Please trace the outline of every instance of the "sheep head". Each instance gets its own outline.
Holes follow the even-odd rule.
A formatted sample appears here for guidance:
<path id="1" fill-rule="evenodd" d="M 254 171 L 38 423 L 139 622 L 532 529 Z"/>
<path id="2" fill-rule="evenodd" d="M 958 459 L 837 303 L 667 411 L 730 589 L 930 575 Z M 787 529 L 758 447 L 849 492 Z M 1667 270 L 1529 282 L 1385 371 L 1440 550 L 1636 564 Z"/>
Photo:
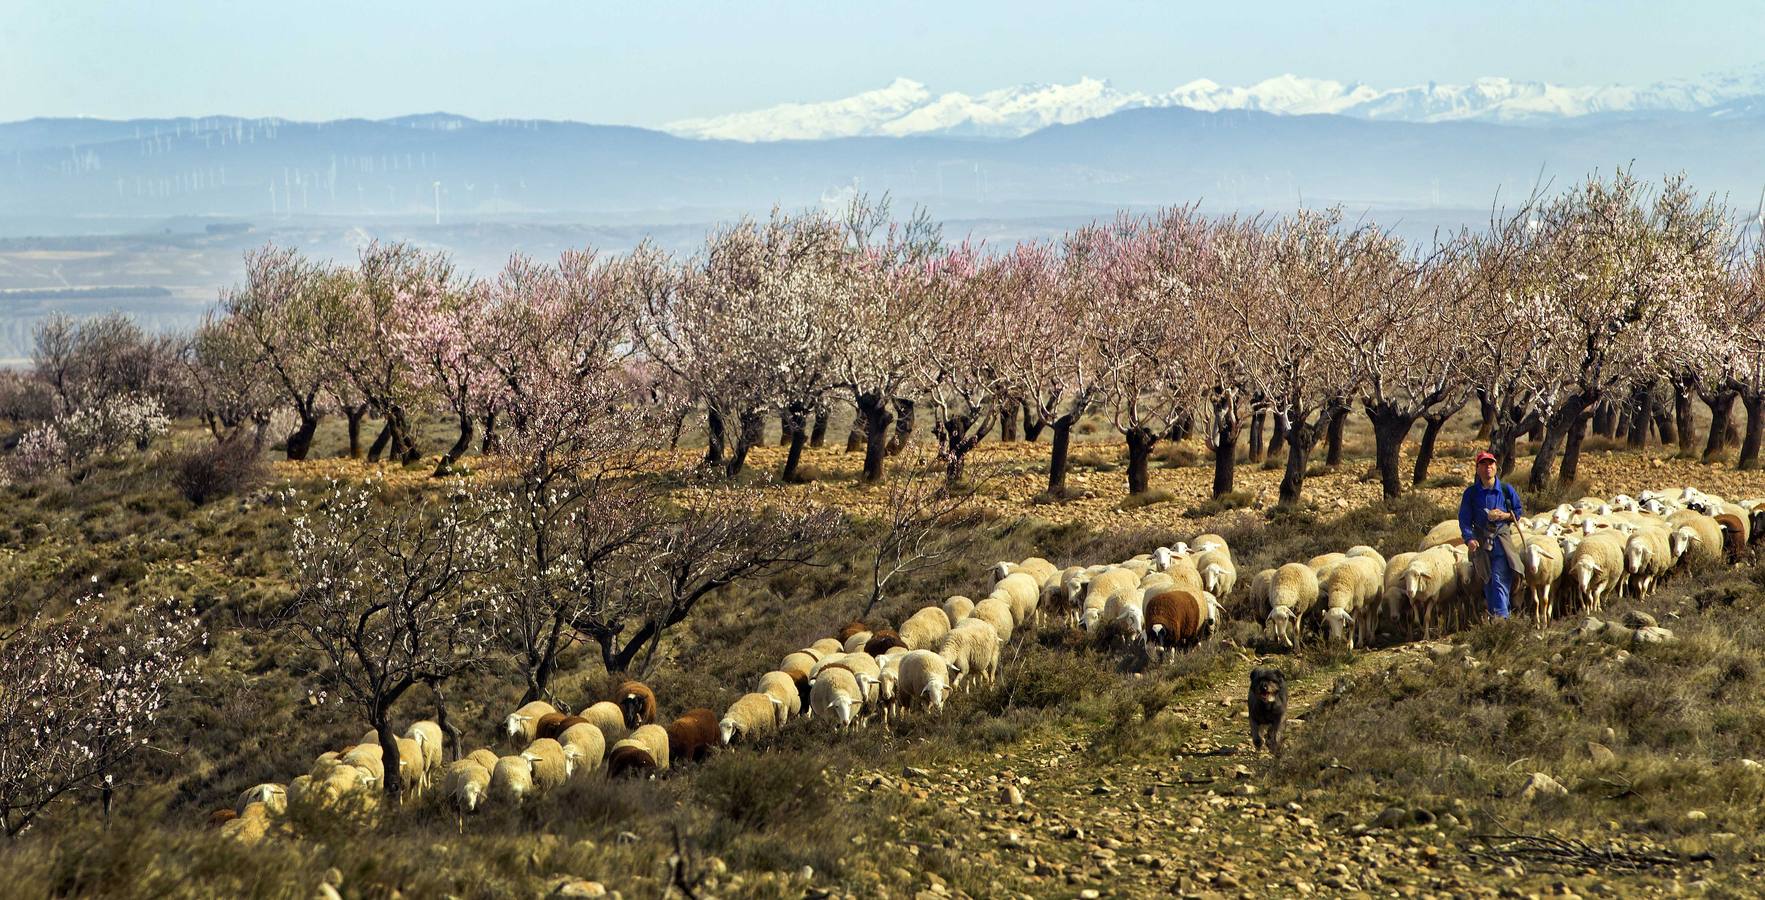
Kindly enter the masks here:
<path id="1" fill-rule="evenodd" d="M 948 682 L 940 680 L 933 680 L 925 685 L 921 691 L 927 707 L 933 714 L 941 712 L 951 690 L 951 686 Z"/>
<path id="2" fill-rule="evenodd" d="M 1270 612 L 1265 625 L 1275 639 L 1288 649 L 1295 646 L 1294 638 L 1295 610 L 1289 606 L 1276 606 Z"/>
<path id="3" fill-rule="evenodd" d="M 1670 546 L 1675 562 L 1678 562 L 1697 539 L 1695 531 L 1688 526 L 1681 526 L 1674 530 L 1670 537 Z"/>
<path id="4" fill-rule="evenodd" d="M 737 723 L 733 718 L 726 717 L 719 722 L 720 741 L 721 745 L 727 747 L 731 745 L 739 730 Z"/>
<path id="5" fill-rule="evenodd" d="M 1014 568 L 1014 564 L 1004 561 L 1000 561 L 995 564 L 993 568 L 994 580 L 995 584 L 1011 574 Z"/>
<path id="6" fill-rule="evenodd" d="M 1348 641 L 1352 645 L 1353 614 L 1347 609 L 1339 607 L 1333 607 L 1326 610 L 1323 615 L 1323 619 L 1326 626 L 1328 636 L 1331 641 Z"/>
<path id="7" fill-rule="evenodd" d="M 510 714 L 506 719 L 504 725 L 504 736 L 510 738 L 518 737 L 522 735 L 524 722 L 529 720 L 530 717 L 522 716 L 518 714 Z"/>
<path id="8" fill-rule="evenodd" d="M 1414 601 L 1433 577 L 1433 573 L 1425 567 L 1413 565 L 1406 568 L 1402 576 L 1401 591 L 1406 600 Z"/>

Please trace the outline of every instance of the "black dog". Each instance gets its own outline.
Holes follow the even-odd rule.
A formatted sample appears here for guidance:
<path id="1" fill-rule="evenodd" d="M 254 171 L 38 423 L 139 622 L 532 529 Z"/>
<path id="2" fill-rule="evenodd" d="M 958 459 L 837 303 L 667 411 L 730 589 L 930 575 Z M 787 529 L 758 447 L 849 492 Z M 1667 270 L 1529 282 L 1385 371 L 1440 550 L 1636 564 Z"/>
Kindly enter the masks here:
<path id="1" fill-rule="evenodd" d="M 1251 671 L 1248 709 L 1252 740 L 1256 750 L 1260 751 L 1266 742 L 1271 753 L 1279 756 L 1281 735 L 1286 709 L 1285 679 L 1283 673 L 1276 668 L 1260 667 Z"/>

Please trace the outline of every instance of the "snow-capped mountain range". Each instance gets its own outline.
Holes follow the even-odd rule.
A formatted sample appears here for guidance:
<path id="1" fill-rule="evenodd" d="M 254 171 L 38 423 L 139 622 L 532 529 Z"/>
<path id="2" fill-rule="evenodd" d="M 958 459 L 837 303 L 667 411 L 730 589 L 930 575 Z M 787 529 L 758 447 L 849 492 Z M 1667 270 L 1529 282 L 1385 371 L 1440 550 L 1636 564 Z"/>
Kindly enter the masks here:
<path id="1" fill-rule="evenodd" d="M 1010 138 L 1057 124 L 1071 124 L 1134 108 L 1181 107 L 1204 111 L 1251 110 L 1280 114 L 1334 114 L 1366 119 L 1413 122 L 1476 121 L 1527 123 L 1609 113 L 1705 110 L 1743 98 L 1765 95 L 1765 67 L 1696 80 L 1665 81 L 1642 87 L 1621 86 L 1575 87 L 1487 76 L 1468 84 L 1426 84 L 1389 89 L 1286 74 L 1246 86 L 1225 86 L 1203 78 L 1157 94 L 1120 90 L 1103 80 L 1083 78 L 1072 84 L 1025 84 L 972 95 L 960 92 L 935 93 L 922 83 L 903 77 L 882 88 L 831 101 L 782 104 L 764 109 L 668 123 L 663 129 L 681 137 L 745 141 L 810 140 L 846 137 L 936 135 Z"/>

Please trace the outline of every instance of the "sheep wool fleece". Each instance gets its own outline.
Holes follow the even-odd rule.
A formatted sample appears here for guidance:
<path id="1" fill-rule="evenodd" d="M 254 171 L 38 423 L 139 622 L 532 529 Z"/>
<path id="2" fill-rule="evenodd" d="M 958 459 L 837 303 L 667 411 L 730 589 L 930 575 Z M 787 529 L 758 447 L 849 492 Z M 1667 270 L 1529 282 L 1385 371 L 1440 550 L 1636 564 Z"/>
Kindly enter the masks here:
<path id="1" fill-rule="evenodd" d="M 1520 498 L 1512 486 L 1498 478 L 1487 488 L 1474 480 L 1466 489 L 1462 497 L 1458 517 L 1461 534 L 1467 543 L 1474 538 L 1481 541 L 1479 552 L 1487 554 L 1489 577 L 1485 584 L 1486 607 L 1491 615 L 1503 618 L 1509 617 L 1514 568 L 1510 563 L 1508 544 L 1512 527 L 1504 523 L 1490 523 L 1487 513 L 1493 509 L 1505 509 L 1517 517 L 1524 514 Z"/>

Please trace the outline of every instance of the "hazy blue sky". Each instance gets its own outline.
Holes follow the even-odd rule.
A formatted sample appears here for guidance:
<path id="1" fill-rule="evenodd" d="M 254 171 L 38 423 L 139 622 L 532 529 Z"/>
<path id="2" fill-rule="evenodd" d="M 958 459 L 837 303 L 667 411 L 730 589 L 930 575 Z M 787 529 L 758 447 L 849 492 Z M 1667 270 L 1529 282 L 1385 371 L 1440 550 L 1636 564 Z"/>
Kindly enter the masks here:
<path id="1" fill-rule="evenodd" d="M 237 2 L 218 0 L 0 0 L 0 120 L 53 115 L 128 117 L 230 113 L 318 119 L 444 110 L 479 117 L 542 117 L 645 125 L 796 100 L 829 99 L 885 85 L 900 74 L 939 90 L 979 91 L 1026 81 L 1069 81 L 1088 74 L 1133 90 L 1165 90 L 1198 77 L 1243 84 L 1285 72 L 1386 86 L 1497 75 L 1570 84 L 1641 83 L 1765 64 L 1765 14 L 1757 0 L 1672 3 L 1619 0 L 1516 0 L 1169 3 L 1151 2 L 795 2 L 756 0 L 702 3 L 490 0 Z"/>

